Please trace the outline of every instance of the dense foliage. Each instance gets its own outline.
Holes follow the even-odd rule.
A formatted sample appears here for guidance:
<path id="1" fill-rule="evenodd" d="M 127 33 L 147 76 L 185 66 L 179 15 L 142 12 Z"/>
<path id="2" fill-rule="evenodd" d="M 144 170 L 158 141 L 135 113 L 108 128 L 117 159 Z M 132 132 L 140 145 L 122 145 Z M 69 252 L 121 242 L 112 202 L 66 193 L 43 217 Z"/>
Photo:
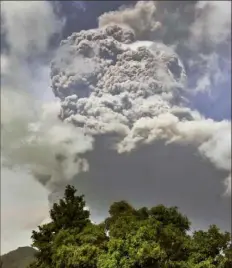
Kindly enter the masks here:
<path id="1" fill-rule="evenodd" d="M 30 268 L 145 268 L 227 268 L 232 267 L 232 251 L 230 233 L 220 231 L 218 227 L 214 225 L 210 226 L 207 231 L 197 231 L 190 235 L 188 231 L 190 230 L 190 223 L 188 219 L 180 213 L 176 207 L 172 207 L 168 208 L 162 205 L 157 206 L 149 209 L 145 207 L 140 209 L 136 209 L 124 201 L 114 203 L 110 208 L 109 212 L 109 216 L 102 224 L 95 224 L 90 221 L 90 214 L 85 208 L 84 196 L 76 196 L 76 189 L 71 186 L 67 186 L 65 192 L 64 198 L 54 205 L 50 212 L 52 221 L 50 223 L 40 226 L 38 231 L 33 231 L 32 237 L 33 241 L 33 247 L 38 249 L 35 262 L 30 265 Z"/>

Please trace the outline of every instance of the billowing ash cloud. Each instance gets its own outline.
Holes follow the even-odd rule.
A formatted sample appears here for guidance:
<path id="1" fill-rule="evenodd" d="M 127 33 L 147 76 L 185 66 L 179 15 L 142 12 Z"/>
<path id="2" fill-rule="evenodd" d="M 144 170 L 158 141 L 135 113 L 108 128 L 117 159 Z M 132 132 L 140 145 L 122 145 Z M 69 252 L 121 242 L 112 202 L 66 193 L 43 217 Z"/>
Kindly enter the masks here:
<path id="1" fill-rule="evenodd" d="M 99 17 L 99 27 L 103 27 L 110 24 L 114 24 L 126 26 L 130 28 L 135 34 L 137 39 L 150 39 L 151 35 L 155 33 L 161 26 L 160 22 L 156 20 L 156 7 L 154 1 L 140 1 L 132 8 L 125 8 L 119 11 L 114 11 L 106 13 Z"/>
<path id="2" fill-rule="evenodd" d="M 91 167 L 87 173 L 78 175 L 73 181 L 80 190 L 86 194 L 87 200 L 98 217 L 101 210 L 106 209 L 110 202 L 120 199 L 126 199 L 136 204 L 151 205 L 155 202 L 178 206 L 193 219 L 204 219 L 206 223 L 216 222 L 228 229 L 229 201 L 220 196 L 225 189 L 222 184 L 223 178 L 227 195 L 231 190 L 231 122 L 226 120 L 219 122 L 206 118 L 197 111 L 191 108 L 191 96 L 208 89 L 228 78 L 229 62 L 228 53 L 220 56 L 222 44 L 228 41 L 228 33 L 220 35 L 221 30 L 228 26 L 228 16 L 222 21 L 218 21 L 218 27 L 213 32 L 210 22 L 210 9 L 217 15 L 213 3 L 208 9 L 208 4 L 200 5 L 192 2 L 181 9 L 175 9 L 175 14 L 170 14 L 168 5 L 157 3 L 157 7 L 151 2 L 138 2 L 135 6 L 104 14 L 99 19 L 100 28 L 72 34 L 67 40 L 63 40 L 58 53 L 51 66 L 52 89 L 56 97 L 61 99 L 61 107 L 60 118 L 95 138 L 94 150 L 85 155 Z M 212 40 L 206 45 L 203 31 L 196 32 L 197 22 L 207 31 L 208 37 L 212 36 Z M 182 28 L 173 29 L 173 22 L 179 18 L 183 21 Z M 191 14 L 186 27 L 186 12 Z M 226 72 L 222 75 L 222 66 Z"/>
<path id="3" fill-rule="evenodd" d="M 192 90 L 201 92 L 209 90 L 214 85 L 227 79 L 231 72 L 231 50 L 231 5 L 230 1 L 190 1 L 186 2 L 180 1 L 138 1 L 134 7 L 126 7 L 121 10 L 103 14 L 99 19 L 99 25 L 102 27 L 114 23 L 128 27 L 133 31 L 137 39 L 141 40 L 159 40 L 172 47 L 177 51 L 183 62 L 186 68 L 186 72 L 191 75 L 188 81 L 188 85 Z"/>
<path id="4" fill-rule="evenodd" d="M 210 119 L 206 119 L 197 112 L 189 109 L 183 96 L 186 95 L 186 74 L 180 59 L 174 51 L 162 44 L 155 42 L 137 41 L 133 31 L 116 25 L 110 25 L 100 29 L 75 33 L 62 43 L 58 61 L 52 61 L 52 85 L 55 95 L 61 99 L 62 107 L 60 116 L 65 122 L 69 122 L 82 129 L 88 134 L 99 136 L 103 134 L 112 134 L 115 138 L 111 145 L 120 153 L 129 152 L 144 144 L 150 144 L 157 141 L 162 141 L 166 143 L 193 144 L 202 155 L 210 160 L 219 168 L 224 169 L 230 172 L 230 138 L 224 141 L 221 134 L 230 135 L 230 122 L 226 121 L 216 122 Z"/>

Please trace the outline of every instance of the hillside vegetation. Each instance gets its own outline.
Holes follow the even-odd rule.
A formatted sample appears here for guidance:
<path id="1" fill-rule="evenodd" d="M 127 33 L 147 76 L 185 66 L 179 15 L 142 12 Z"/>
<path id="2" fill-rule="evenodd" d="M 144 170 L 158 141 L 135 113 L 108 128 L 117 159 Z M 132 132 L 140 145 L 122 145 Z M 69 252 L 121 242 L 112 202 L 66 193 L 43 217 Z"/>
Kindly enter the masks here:
<path id="1" fill-rule="evenodd" d="M 36 250 L 31 247 L 19 247 L 19 248 L 15 250 L 1 256 L 1 268 L 26 268 L 34 259 L 34 255 L 35 257 Z"/>

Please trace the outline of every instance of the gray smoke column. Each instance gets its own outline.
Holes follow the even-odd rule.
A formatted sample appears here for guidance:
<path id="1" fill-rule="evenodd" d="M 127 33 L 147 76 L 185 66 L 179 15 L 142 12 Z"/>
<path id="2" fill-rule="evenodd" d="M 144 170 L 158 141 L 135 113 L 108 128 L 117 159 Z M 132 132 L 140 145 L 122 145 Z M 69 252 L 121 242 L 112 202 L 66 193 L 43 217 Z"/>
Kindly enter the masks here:
<path id="1" fill-rule="evenodd" d="M 53 91 L 61 100 L 62 109 L 60 115 L 64 122 L 69 122 L 81 129 L 87 134 L 92 136 L 111 135 L 110 147 L 115 149 L 119 154 L 129 153 L 140 146 L 147 145 L 162 141 L 167 145 L 171 143 L 194 146 L 202 157 L 211 161 L 217 168 L 226 170 L 228 174 L 227 185 L 227 192 L 229 192 L 231 166 L 230 165 L 230 129 L 231 125 L 229 121 L 216 122 L 205 118 L 196 111 L 189 109 L 186 101 L 183 97 L 186 93 L 186 75 L 185 70 L 177 54 L 170 48 L 160 43 L 148 41 L 138 41 L 133 31 L 126 27 L 115 25 L 109 25 L 99 29 L 74 33 L 66 40 L 62 41 L 60 53 L 58 59 L 53 61 L 51 74 Z M 222 136 L 227 137 L 225 142 Z"/>

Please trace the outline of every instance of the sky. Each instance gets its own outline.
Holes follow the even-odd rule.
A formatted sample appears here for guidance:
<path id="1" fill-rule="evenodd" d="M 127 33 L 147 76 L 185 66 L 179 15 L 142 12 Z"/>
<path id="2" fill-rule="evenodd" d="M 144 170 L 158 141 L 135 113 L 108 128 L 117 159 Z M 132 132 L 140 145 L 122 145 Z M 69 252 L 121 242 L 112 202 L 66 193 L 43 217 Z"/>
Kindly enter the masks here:
<path id="1" fill-rule="evenodd" d="M 2 161 L 1 176 L 1 254 L 30 243 L 31 231 L 49 218 L 49 206 L 61 195 L 66 184 L 73 183 L 80 193 L 84 193 L 94 221 L 101 221 L 107 214 L 107 209 L 112 202 L 125 199 L 137 206 L 151 206 L 162 203 L 169 206 L 178 206 L 192 221 L 194 229 L 205 228 L 214 222 L 224 229 L 230 229 L 231 223 L 230 211 L 231 205 L 229 179 L 225 188 L 225 177 L 230 179 L 231 139 L 231 19 L 230 1 L 174 1 L 143 2 L 127 1 L 30 1 L 1 1 L 1 94 Z M 171 57 L 181 63 L 182 79 L 172 75 L 165 68 Z M 56 155 L 63 155 L 66 160 L 60 164 L 56 161 Z M 88 46 L 92 49 L 93 57 L 86 56 Z M 161 93 L 153 88 L 154 83 L 161 87 Z M 61 108 L 63 123 L 58 117 Z M 116 84 L 120 93 L 114 94 Z M 141 45 L 145 50 L 135 50 Z M 86 33 L 93 39 L 87 40 Z M 71 34 L 74 38 L 66 40 Z M 143 69 L 143 62 L 148 65 Z M 136 57 L 142 59 L 138 63 Z M 69 122 L 75 122 L 77 127 Z"/>

